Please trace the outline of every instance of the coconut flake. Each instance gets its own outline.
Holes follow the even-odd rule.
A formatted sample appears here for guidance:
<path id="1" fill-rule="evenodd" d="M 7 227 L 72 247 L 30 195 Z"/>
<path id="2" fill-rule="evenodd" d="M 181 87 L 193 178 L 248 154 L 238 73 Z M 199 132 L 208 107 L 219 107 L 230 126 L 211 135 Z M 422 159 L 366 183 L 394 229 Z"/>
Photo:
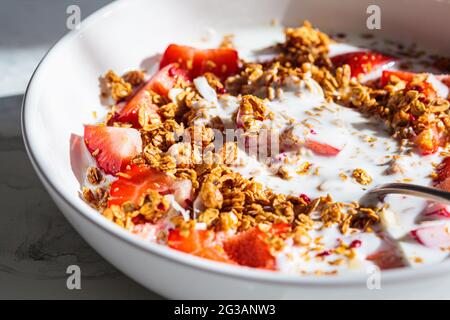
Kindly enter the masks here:
<path id="1" fill-rule="evenodd" d="M 169 91 L 168 96 L 169 98 L 172 102 L 176 103 L 177 101 L 177 97 L 182 91 L 183 93 L 183 89 L 179 88 L 173 88 Z"/>
<path id="2" fill-rule="evenodd" d="M 174 213 L 178 213 L 182 215 L 182 216 L 185 221 L 189 221 L 190 217 L 190 213 L 189 210 L 184 209 L 175 199 L 176 198 L 172 195 L 165 195 L 166 199 L 168 199 L 171 205 L 171 210 L 175 211 L 174 212 Z"/>
<path id="3" fill-rule="evenodd" d="M 195 79 L 194 80 L 194 84 L 196 88 L 199 92 L 203 98 L 212 103 L 213 103 L 217 104 L 218 100 L 217 99 L 217 95 L 214 89 L 210 86 L 205 77 L 202 76 Z"/>
<path id="4" fill-rule="evenodd" d="M 449 93 L 449 88 L 444 83 L 439 80 L 433 75 L 430 74 L 427 79 L 427 83 L 428 82 L 433 86 L 437 93 L 440 97 L 445 99 L 448 97 Z"/>

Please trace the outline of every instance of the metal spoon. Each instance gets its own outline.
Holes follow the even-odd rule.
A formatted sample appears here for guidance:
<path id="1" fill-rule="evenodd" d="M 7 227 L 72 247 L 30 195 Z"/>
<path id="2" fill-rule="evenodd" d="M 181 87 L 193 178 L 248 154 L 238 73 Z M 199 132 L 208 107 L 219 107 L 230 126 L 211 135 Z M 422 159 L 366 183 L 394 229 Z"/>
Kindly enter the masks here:
<path id="1" fill-rule="evenodd" d="M 360 203 L 370 204 L 379 201 L 379 198 L 385 195 L 390 194 L 401 194 L 414 196 L 423 198 L 441 203 L 450 204 L 450 192 L 445 191 L 435 188 L 412 184 L 404 183 L 389 183 L 385 184 L 379 185 L 368 191 L 361 199 Z"/>

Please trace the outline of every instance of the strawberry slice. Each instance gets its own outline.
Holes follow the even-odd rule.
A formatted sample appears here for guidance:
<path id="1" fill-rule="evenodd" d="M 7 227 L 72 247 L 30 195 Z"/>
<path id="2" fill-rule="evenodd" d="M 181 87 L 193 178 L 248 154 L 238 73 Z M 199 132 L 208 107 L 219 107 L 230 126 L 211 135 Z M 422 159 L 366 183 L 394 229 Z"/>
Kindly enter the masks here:
<path id="1" fill-rule="evenodd" d="M 435 180 L 434 181 L 435 186 L 438 188 L 443 190 L 450 191 L 450 157 L 446 157 L 446 158 L 442 160 L 441 164 L 438 166 L 437 171 L 437 176 Z"/>
<path id="2" fill-rule="evenodd" d="M 403 267 L 406 266 L 405 260 L 402 252 L 399 248 L 396 242 L 383 233 L 378 233 L 378 235 L 383 241 L 381 247 L 373 253 L 368 255 L 366 259 L 376 264 L 379 268 L 383 270 Z"/>
<path id="3" fill-rule="evenodd" d="M 394 70 L 384 70 L 380 79 L 380 81 L 381 87 L 385 87 L 390 81 L 391 83 L 391 77 L 394 76 L 401 80 L 402 80 L 408 83 L 411 82 L 416 74 L 411 72 L 402 71 Z"/>
<path id="4" fill-rule="evenodd" d="M 423 93 L 426 98 L 429 99 L 433 99 L 437 97 L 437 93 L 435 89 L 432 84 L 426 81 L 416 84 L 411 83 L 413 82 L 408 83 L 405 89 L 407 91 L 412 90 L 420 92 L 418 93 Z"/>
<path id="5" fill-rule="evenodd" d="M 189 83 L 190 79 L 187 72 L 182 68 L 180 68 L 176 63 L 172 63 L 167 65 L 162 68 L 150 79 L 149 84 L 150 89 L 163 96 L 167 96 L 169 91 L 176 86 L 177 83 Z"/>
<path id="6" fill-rule="evenodd" d="M 110 193 L 110 197 L 108 202 L 108 206 L 115 205 L 120 205 L 125 202 L 128 201 L 138 204 L 141 197 L 149 190 L 155 190 L 162 194 L 174 194 L 175 199 L 181 206 L 186 207 L 191 203 L 192 195 L 192 183 L 188 180 L 176 180 L 167 174 L 144 165 L 139 166 L 135 165 L 131 165 L 127 171 L 126 169 L 120 177 L 111 184 Z"/>
<path id="7" fill-rule="evenodd" d="M 397 268 L 405 267 L 405 262 L 403 257 L 397 250 L 391 249 L 384 249 L 376 252 L 366 257 L 366 259 L 373 262 L 382 270 L 392 269 Z"/>
<path id="8" fill-rule="evenodd" d="M 171 188 L 173 191 L 175 199 L 182 207 L 186 208 L 192 204 L 193 198 L 193 192 L 192 183 L 190 180 L 184 179 L 186 180 L 179 180 L 174 182 Z"/>
<path id="9" fill-rule="evenodd" d="M 443 89 L 441 85 L 441 90 L 438 90 L 441 97 L 450 101 L 450 75 L 444 74 L 440 75 L 436 75 L 435 78 L 439 81 L 441 82 L 444 87 Z"/>
<path id="10" fill-rule="evenodd" d="M 108 206 L 115 205 L 120 205 L 125 202 L 130 201 L 137 205 L 141 197 L 149 190 L 154 190 L 163 194 L 166 193 L 170 193 L 174 182 L 173 178 L 165 173 L 149 167 L 145 166 L 131 165 L 129 169 L 124 171 L 122 176 L 121 174 L 118 179 L 111 184 L 110 191 L 110 197 L 108 202 Z"/>
<path id="11" fill-rule="evenodd" d="M 190 82 L 186 72 L 175 64 L 170 64 L 159 71 L 143 86 L 137 92 L 126 104 L 113 119 L 113 121 L 132 124 L 136 128 L 142 128 L 139 119 L 139 115 L 149 124 L 161 123 L 161 118 L 158 113 L 158 107 L 153 102 L 151 94 L 152 91 L 163 96 L 167 96 L 169 91 L 179 82 Z"/>
<path id="12" fill-rule="evenodd" d="M 434 203 L 434 202 L 427 205 L 423 212 L 423 215 L 428 216 L 432 216 L 444 218 L 450 218 L 450 215 L 449 206 L 439 203 Z"/>
<path id="13" fill-rule="evenodd" d="M 339 55 L 335 56 L 331 58 L 332 63 L 337 67 L 342 66 L 346 64 L 350 66 L 351 70 L 351 76 L 356 77 L 360 75 L 360 74 L 365 75 L 376 69 L 380 68 L 391 62 L 395 60 L 393 57 L 386 56 L 376 52 L 360 51 L 358 52 L 352 52 Z"/>
<path id="14" fill-rule="evenodd" d="M 194 57 L 194 62 L 193 73 L 196 77 L 202 75 L 207 72 L 210 72 L 222 79 L 224 79 L 229 76 L 237 73 L 238 69 L 238 54 L 236 50 L 232 49 L 208 49 L 204 50 L 197 50 L 197 51 Z"/>
<path id="15" fill-rule="evenodd" d="M 272 270 L 275 270 L 276 266 L 276 262 L 275 258 L 271 252 L 268 244 L 266 241 L 272 236 L 281 236 L 290 230 L 290 224 L 275 224 L 267 233 L 256 227 L 241 233 L 225 241 L 224 246 L 225 251 L 231 259 L 241 265 Z"/>
<path id="16" fill-rule="evenodd" d="M 444 75 L 437 75 L 436 78 L 443 83 L 448 87 L 450 88 L 450 75 L 442 74 Z"/>
<path id="17" fill-rule="evenodd" d="M 84 137 L 85 143 L 89 151 L 95 158 L 98 166 L 106 173 L 114 175 L 125 168 L 130 163 L 131 158 L 139 154 L 142 149 L 142 142 L 140 132 L 131 128 L 112 127 L 99 125 L 86 125 L 84 129 Z"/>
<path id="18" fill-rule="evenodd" d="M 213 231 L 205 230 L 191 230 L 187 236 L 182 235 L 179 230 L 173 229 L 169 230 L 168 239 L 168 246 L 173 249 L 211 260 L 227 263 L 234 264 L 228 257 L 226 253 L 220 245 L 215 240 L 215 234 Z"/>
<path id="19" fill-rule="evenodd" d="M 432 126 L 425 129 L 420 132 L 414 140 L 415 144 L 419 151 L 423 155 L 429 155 L 435 153 L 438 149 L 441 144 L 441 137 L 436 127 Z"/>
<path id="20" fill-rule="evenodd" d="M 134 235 L 135 234 L 145 240 L 156 241 L 159 235 L 163 230 L 162 226 L 159 224 L 154 224 L 147 222 L 142 222 L 144 223 L 139 223 L 134 225 L 131 231 Z"/>
<path id="21" fill-rule="evenodd" d="M 322 156 L 336 156 L 340 153 L 341 149 L 339 149 L 330 145 L 323 143 L 318 142 L 311 139 L 306 139 L 305 142 L 305 147 L 311 150 L 315 153 Z"/>
<path id="22" fill-rule="evenodd" d="M 414 90 L 420 92 L 418 93 L 423 93 L 426 98 L 430 99 L 434 98 L 438 95 L 436 91 L 432 84 L 427 81 L 424 81 L 420 83 L 413 83 L 413 80 L 417 73 L 403 71 L 391 70 L 383 70 L 381 78 L 380 83 L 382 87 L 384 87 L 391 82 L 392 77 L 395 77 L 406 82 L 405 91 Z"/>
<path id="23" fill-rule="evenodd" d="M 178 63 L 181 68 L 188 70 L 190 76 L 193 78 L 200 76 L 207 72 L 211 72 L 223 79 L 230 75 L 237 73 L 238 69 L 238 54 L 236 50 L 230 49 L 198 49 L 191 47 L 172 44 L 167 47 L 160 64 L 160 69 L 171 63 Z"/>
<path id="24" fill-rule="evenodd" d="M 178 63 L 181 68 L 189 71 L 190 72 L 192 71 L 194 62 L 194 57 L 197 50 L 193 47 L 173 44 L 170 44 L 166 49 L 161 60 L 160 65 L 160 69 L 171 63 Z"/>
<path id="25" fill-rule="evenodd" d="M 139 122 L 139 115 L 141 112 L 141 117 L 144 117 L 144 119 L 148 119 L 148 124 L 153 124 L 160 123 L 161 119 L 158 113 L 158 107 L 153 104 L 151 96 L 146 85 L 136 93 L 136 94 L 120 111 L 114 120 L 123 123 L 130 123 L 135 128 L 141 128 L 141 124 Z"/>
<path id="26" fill-rule="evenodd" d="M 410 232 L 411 236 L 423 245 L 430 248 L 441 249 L 450 249 L 450 230 L 448 225 L 433 225 L 419 228 Z"/>

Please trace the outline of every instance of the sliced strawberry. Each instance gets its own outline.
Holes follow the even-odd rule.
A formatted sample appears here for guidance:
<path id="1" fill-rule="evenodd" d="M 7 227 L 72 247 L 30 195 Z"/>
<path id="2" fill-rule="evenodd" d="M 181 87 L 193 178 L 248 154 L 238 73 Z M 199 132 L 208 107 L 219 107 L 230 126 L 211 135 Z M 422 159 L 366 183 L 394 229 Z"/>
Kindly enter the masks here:
<path id="1" fill-rule="evenodd" d="M 360 51 L 358 52 L 352 52 L 339 55 L 335 56 L 331 58 L 333 64 L 338 67 L 346 64 L 350 66 L 351 70 L 351 76 L 356 77 L 361 74 L 365 75 L 378 68 L 380 68 L 389 63 L 394 61 L 395 59 L 391 57 L 380 54 L 381 53 L 373 52 Z"/>
<path id="2" fill-rule="evenodd" d="M 439 96 L 450 101 L 450 75 L 444 74 L 440 74 L 442 75 L 434 75 L 435 81 L 433 81 L 433 83 Z"/>
<path id="3" fill-rule="evenodd" d="M 268 243 L 266 242 L 269 237 L 276 235 L 281 236 L 291 229 L 289 224 L 275 224 L 269 232 L 263 232 L 257 227 L 241 233 L 229 239 L 224 242 L 224 248 L 231 259 L 241 265 L 272 270 L 275 270 L 276 266 L 275 258 L 271 252 Z"/>
<path id="4" fill-rule="evenodd" d="M 398 268 L 406 266 L 406 263 L 402 252 L 395 241 L 384 233 L 377 233 L 377 235 L 382 241 L 382 246 L 377 250 L 371 254 L 367 255 L 366 259 L 375 263 L 379 268 L 383 270 L 388 269 Z"/>
<path id="5" fill-rule="evenodd" d="M 192 184 L 190 180 L 176 180 L 165 173 L 146 166 L 131 165 L 127 171 L 126 169 L 120 177 L 111 184 L 108 206 L 115 205 L 120 205 L 126 201 L 130 201 L 136 204 L 139 202 L 140 197 L 146 193 L 148 189 L 157 191 L 162 194 L 174 194 L 176 200 L 181 206 L 186 207 L 191 204 L 192 196 Z"/>
<path id="6" fill-rule="evenodd" d="M 450 88 L 450 75 L 442 74 L 444 75 L 437 75 L 436 78 L 443 83 L 448 87 Z"/>
<path id="7" fill-rule="evenodd" d="M 432 84 L 427 81 L 424 81 L 420 83 L 413 83 L 413 79 L 418 74 L 410 72 L 391 70 L 384 70 L 381 77 L 380 83 L 382 87 L 386 86 L 391 80 L 393 76 L 402 80 L 406 82 L 405 90 L 409 91 L 410 90 L 414 90 L 424 94 L 425 97 L 429 99 L 435 98 L 438 94 Z"/>
<path id="8" fill-rule="evenodd" d="M 403 267 L 406 265 L 403 257 L 397 250 L 391 249 L 384 249 L 376 252 L 368 256 L 367 260 L 374 262 L 379 268 L 383 270 Z"/>
<path id="9" fill-rule="evenodd" d="M 318 142 L 311 139 L 306 139 L 305 142 L 305 147 L 311 150 L 315 153 L 322 156 L 337 156 L 341 150 L 337 148 L 327 144 Z"/>
<path id="10" fill-rule="evenodd" d="M 198 50 L 195 55 L 194 60 L 194 67 L 193 72 L 194 76 L 198 76 L 202 75 L 207 72 L 210 72 L 222 79 L 224 79 L 229 76 L 237 73 L 238 69 L 238 54 L 236 50 L 230 49 L 208 49 L 206 50 Z"/>
<path id="11" fill-rule="evenodd" d="M 381 87 L 385 87 L 391 80 L 391 77 L 394 76 L 401 80 L 402 80 L 408 83 L 411 82 L 416 74 L 411 72 L 400 71 L 396 70 L 384 70 L 381 77 L 380 81 Z"/>
<path id="12" fill-rule="evenodd" d="M 442 160 L 441 164 L 438 166 L 437 171 L 437 176 L 435 180 L 434 181 L 435 186 L 443 190 L 450 191 L 450 157 L 446 157 L 446 158 Z"/>
<path id="13" fill-rule="evenodd" d="M 115 121 L 132 124 L 136 128 L 140 128 L 139 115 L 149 124 L 161 123 L 161 118 L 158 113 L 158 107 L 153 102 L 151 95 L 152 91 L 163 96 L 167 96 L 169 91 L 179 82 L 190 82 L 186 72 L 175 64 L 170 64 L 159 71 L 143 86 L 138 91 L 126 104 L 113 119 Z"/>
<path id="14" fill-rule="evenodd" d="M 149 124 L 160 123 L 161 119 L 158 113 L 158 107 L 154 104 L 153 104 L 151 96 L 146 85 L 136 93 L 136 94 L 119 112 L 117 116 L 114 120 L 119 122 L 132 124 L 134 128 L 139 128 L 142 126 L 139 122 L 139 114 L 147 119 Z"/>
<path id="15" fill-rule="evenodd" d="M 405 88 L 406 91 L 413 90 L 423 94 L 427 99 L 433 99 L 437 97 L 437 93 L 435 89 L 432 84 L 426 81 L 416 84 L 411 83 L 413 82 L 408 83 L 406 87 Z"/>
<path id="16" fill-rule="evenodd" d="M 448 225 L 433 225 L 419 228 L 410 232 L 411 236 L 423 245 L 430 248 L 443 249 L 450 249 L 450 230 Z"/>
<path id="17" fill-rule="evenodd" d="M 171 229 L 173 230 L 169 230 L 168 241 L 168 246 L 174 249 L 200 257 L 211 260 L 233 264 L 223 249 L 215 240 L 215 234 L 213 231 L 205 230 L 191 230 L 187 236 L 182 235 L 179 230 Z"/>
<path id="18" fill-rule="evenodd" d="M 165 66 L 161 69 L 150 79 L 149 84 L 150 89 L 163 96 L 167 96 L 169 91 L 179 82 L 190 82 L 190 79 L 186 71 L 182 68 L 180 68 L 177 64 L 173 63 Z"/>
<path id="19" fill-rule="evenodd" d="M 178 63 L 181 68 L 187 70 L 188 72 L 192 72 L 193 68 L 195 52 L 198 51 L 194 48 L 189 46 L 178 45 L 174 44 L 170 44 L 166 49 L 163 55 L 162 59 L 160 63 L 160 69 L 171 63 Z"/>
<path id="20" fill-rule="evenodd" d="M 132 229 L 131 232 L 146 240 L 148 240 L 155 241 L 158 237 L 159 233 L 162 231 L 162 227 L 160 225 L 147 222 L 142 222 L 144 223 L 135 224 Z"/>
<path id="21" fill-rule="evenodd" d="M 238 54 L 236 50 L 230 49 L 196 49 L 192 47 L 172 44 L 167 47 L 160 64 L 160 69 L 171 63 L 179 63 L 180 67 L 187 70 L 192 78 L 194 78 L 202 75 L 206 72 L 211 72 L 223 79 L 230 75 L 237 73 L 238 69 Z"/>
<path id="22" fill-rule="evenodd" d="M 115 205 L 120 205 L 125 202 L 130 201 L 135 204 L 137 204 L 142 196 L 149 190 L 154 190 L 163 193 L 170 193 L 173 183 L 173 179 L 165 173 L 146 166 L 131 165 L 129 169 L 124 171 L 122 176 L 121 174 L 118 179 L 111 184 L 110 193 L 110 197 L 108 202 L 108 206 Z"/>
<path id="23" fill-rule="evenodd" d="M 291 225 L 286 223 L 276 223 L 278 224 L 273 224 L 271 228 L 270 233 L 272 235 L 282 236 L 288 233 L 291 229 Z"/>
<path id="24" fill-rule="evenodd" d="M 174 182 L 171 188 L 173 190 L 175 199 L 181 206 L 185 208 L 192 204 L 193 196 L 193 192 L 192 183 L 191 181 L 186 179 L 187 180 L 179 180 Z"/>
<path id="25" fill-rule="evenodd" d="M 432 216 L 444 218 L 450 218 L 450 215 L 449 206 L 439 203 L 434 203 L 434 202 L 427 205 L 423 212 L 423 215 L 428 216 Z"/>
<path id="26" fill-rule="evenodd" d="M 442 190 L 444 190 L 450 192 L 450 178 L 449 180 L 448 178 L 444 180 L 435 186 Z"/>
<path id="27" fill-rule="evenodd" d="M 98 125 L 86 125 L 84 131 L 84 137 L 85 143 L 89 151 L 95 158 L 98 165 L 105 173 L 114 174 L 124 169 L 130 162 L 131 158 L 139 154 L 142 149 L 142 141 L 139 131 L 131 128 L 123 128 Z"/>
<path id="28" fill-rule="evenodd" d="M 414 141 L 419 151 L 423 155 L 427 155 L 435 153 L 438 149 L 441 144 L 441 138 L 435 126 L 432 126 L 421 131 L 417 136 Z"/>

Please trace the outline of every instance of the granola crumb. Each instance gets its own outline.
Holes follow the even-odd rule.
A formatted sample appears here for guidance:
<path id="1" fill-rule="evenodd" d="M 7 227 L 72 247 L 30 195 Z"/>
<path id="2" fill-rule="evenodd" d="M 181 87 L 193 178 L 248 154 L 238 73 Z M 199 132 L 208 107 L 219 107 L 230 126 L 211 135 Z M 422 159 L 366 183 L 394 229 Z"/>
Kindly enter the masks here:
<path id="1" fill-rule="evenodd" d="M 144 82 L 145 78 L 145 72 L 144 72 L 140 70 L 133 70 L 124 74 L 123 77 L 122 77 L 125 82 L 129 83 L 134 87 L 136 87 L 140 85 Z"/>
<path id="2" fill-rule="evenodd" d="M 100 184 L 103 180 L 103 176 L 101 172 L 98 168 L 94 167 L 89 167 L 87 173 L 87 178 L 88 182 L 92 184 L 92 185 L 96 185 Z"/>
<path id="3" fill-rule="evenodd" d="M 219 48 L 230 49 L 234 49 L 234 43 L 233 43 L 235 36 L 234 34 L 228 34 L 224 36 L 219 46 Z"/>
<path id="4" fill-rule="evenodd" d="M 372 181 L 372 177 L 364 170 L 360 168 L 356 168 L 358 169 L 354 169 L 352 173 L 352 176 L 356 181 L 357 182 L 362 185 L 369 185 Z"/>
<path id="5" fill-rule="evenodd" d="M 109 91 L 103 92 L 103 95 L 110 95 L 115 101 L 119 101 L 127 97 L 131 94 L 132 90 L 132 85 L 124 80 L 123 78 L 119 76 L 110 69 L 101 79 L 101 81 L 105 81 L 107 90 Z"/>
<path id="6" fill-rule="evenodd" d="M 278 169 L 277 174 L 277 175 L 283 179 L 288 180 L 292 178 L 289 174 L 289 170 L 284 166 L 282 166 Z"/>

